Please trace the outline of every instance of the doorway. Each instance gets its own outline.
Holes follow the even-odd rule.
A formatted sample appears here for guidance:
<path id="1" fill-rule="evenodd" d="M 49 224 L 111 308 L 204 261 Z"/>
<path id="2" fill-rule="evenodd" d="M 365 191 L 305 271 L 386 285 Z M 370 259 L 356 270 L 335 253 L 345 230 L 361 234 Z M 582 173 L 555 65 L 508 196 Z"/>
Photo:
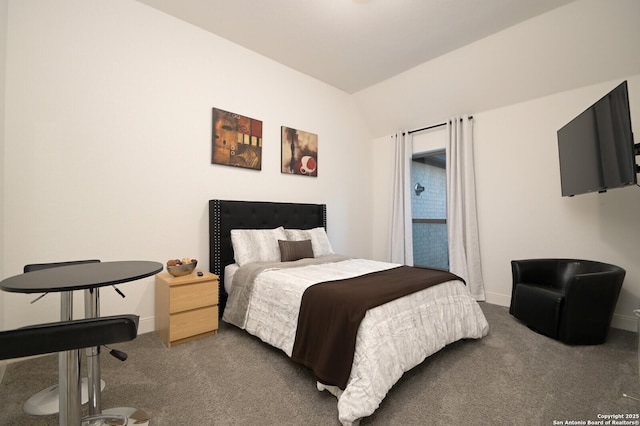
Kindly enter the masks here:
<path id="1" fill-rule="evenodd" d="M 413 154 L 411 166 L 413 254 L 414 265 L 444 269 L 449 270 L 448 243 L 446 217 L 446 154 L 444 150 L 440 150 L 424 153 Z"/>

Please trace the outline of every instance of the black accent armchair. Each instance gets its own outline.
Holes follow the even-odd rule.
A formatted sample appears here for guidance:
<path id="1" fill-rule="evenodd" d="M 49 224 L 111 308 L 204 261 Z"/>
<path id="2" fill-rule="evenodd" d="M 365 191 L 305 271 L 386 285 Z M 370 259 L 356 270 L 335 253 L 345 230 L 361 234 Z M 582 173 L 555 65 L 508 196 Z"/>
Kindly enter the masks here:
<path id="1" fill-rule="evenodd" d="M 594 261 L 573 259 L 531 259 L 511 261 L 513 282 L 511 302 L 509 312 L 534 331 L 568 344 L 583 345 L 601 344 L 606 341 L 615 308 L 626 272 L 623 268 L 613 265 Z"/>

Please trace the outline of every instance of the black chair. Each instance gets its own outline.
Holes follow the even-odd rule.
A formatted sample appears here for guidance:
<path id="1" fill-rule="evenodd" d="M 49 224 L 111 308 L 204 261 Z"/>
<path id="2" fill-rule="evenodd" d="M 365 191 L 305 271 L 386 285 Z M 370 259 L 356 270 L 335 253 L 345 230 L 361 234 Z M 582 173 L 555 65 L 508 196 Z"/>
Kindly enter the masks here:
<path id="1" fill-rule="evenodd" d="M 25 273 L 46 269 L 64 266 L 77 264 L 92 263 L 98 263 L 101 261 L 97 259 L 92 259 L 88 260 L 69 261 L 59 262 L 46 263 L 32 264 L 28 264 L 24 266 L 23 271 Z M 43 297 L 49 293 L 45 293 L 40 296 L 31 302 L 32 303 L 36 302 Z"/>
<path id="2" fill-rule="evenodd" d="M 584 345 L 605 343 L 626 271 L 618 266 L 594 261 L 571 259 L 531 259 L 511 261 L 513 282 L 511 302 L 509 312 L 536 332 L 569 344 Z"/>
<path id="3" fill-rule="evenodd" d="M 47 323 L 0 332 L 0 360 L 17 358 L 66 351 L 78 350 L 85 348 L 133 340 L 137 337 L 137 333 L 139 317 L 135 315 L 118 315 L 114 316 Z M 106 416 L 110 418 L 115 417 L 126 425 L 126 419 L 116 416 Z M 68 398 L 79 400 L 80 394 L 75 395 L 68 395 Z M 104 416 L 95 416 L 91 419 L 84 418 L 85 421 L 106 417 Z M 79 412 L 73 417 L 80 418 Z"/>
<path id="4" fill-rule="evenodd" d="M 36 271 L 46 269 L 58 267 L 78 264 L 93 263 L 98 263 L 101 261 L 97 259 L 91 259 L 89 260 L 66 261 L 64 262 L 42 263 L 36 264 L 29 264 L 25 265 L 23 271 L 24 273 Z"/>
<path id="5" fill-rule="evenodd" d="M 98 388 L 102 385 L 95 379 L 96 373 L 99 377 L 99 365 L 100 345 L 94 345 L 85 349 L 86 354 L 88 375 L 87 380 L 87 392 L 90 417 L 95 420 L 100 417 L 97 413 L 101 412 L 101 399 L 99 395 Z M 90 259 L 86 260 L 79 260 L 31 264 L 24 265 L 23 272 L 26 273 L 47 269 L 79 264 L 96 263 L 100 263 L 100 259 Z M 99 317 L 99 288 L 85 290 L 85 316 L 89 318 Z M 25 412 L 36 415 L 49 414 L 48 409 L 51 414 L 58 412 L 57 405 L 55 409 L 49 406 L 45 409 L 40 405 L 41 401 L 37 400 L 38 394 L 35 394 L 36 402 L 33 402 L 31 397 L 25 404 L 24 407 Z M 109 348 L 109 354 L 123 361 L 127 359 L 127 354 L 115 349 Z M 51 387 L 44 391 L 47 396 L 51 395 L 47 390 L 54 389 Z M 44 294 L 34 300 L 34 302 L 45 296 L 47 293 Z M 124 296 L 114 285 L 114 288 L 120 295 Z M 82 404 L 88 401 L 81 401 Z"/>
<path id="6" fill-rule="evenodd" d="M 58 413 L 59 407 L 57 400 L 57 385 L 49 387 L 42 391 L 34 395 L 25 402 L 22 409 L 28 414 L 35 415 L 42 415 Z M 89 379 L 94 375 L 95 364 L 100 351 L 100 347 L 86 348 L 87 366 L 89 372 L 87 378 L 87 384 L 86 399 L 81 400 L 81 404 L 90 403 L 90 413 L 97 413 L 96 392 L 94 388 L 101 386 L 101 384 Z M 91 259 L 87 260 L 80 260 L 57 262 L 30 264 L 24 265 L 23 272 L 26 273 L 47 269 L 79 264 L 94 263 L 100 263 L 100 259 Z M 99 316 L 98 312 L 94 312 L 92 299 L 94 295 L 98 297 L 97 289 L 85 290 L 85 317 L 89 318 Z M 44 293 L 30 303 L 34 303 L 49 293 Z M 73 318 L 62 318 L 70 321 Z M 45 395 L 44 400 L 42 395 Z"/>

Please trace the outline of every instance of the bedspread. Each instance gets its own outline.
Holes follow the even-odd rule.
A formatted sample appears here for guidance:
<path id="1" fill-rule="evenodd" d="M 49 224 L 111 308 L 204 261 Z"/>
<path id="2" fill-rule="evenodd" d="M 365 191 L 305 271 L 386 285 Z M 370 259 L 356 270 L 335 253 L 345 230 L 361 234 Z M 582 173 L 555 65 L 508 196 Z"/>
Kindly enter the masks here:
<path id="1" fill-rule="evenodd" d="M 448 344 L 464 338 L 480 338 L 488 333 L 488 324 L 480 308 L 461 281 L 450 281 L 401 298 L 369 310 L 362 321 L 356 340 L 356 348 L 349 381 L 344 391 L 332 386 L 317 384 L 319 390 L 328 390 L 338 398 L 338 416 L 341 423 L 346 426 L 358 424 L 359 419 L 372 414 L 391 388 L 403 374 Z M 223 319 L 240 327 L 269 344 L 282 350 L 290 357 L 292 353 L 301 298 L 306 288 L 318 282 L 347 278 L 371 272 L 393 268 L 400 265 L 361 259 L 350 259 L 341 261 L 282 269 L 270 264 L 263 272 L 255 274 L 255 279 L 243 290 L 249 293 L 245 315 L 235 312 L 234 295 L 238 270 Z"/>
<path id="2" fill-rule="evenodd" d="M 362 320 L 368 311 L 376 307 L 435 285 L 460 278 L 447 271 L 425 268 L 400 266 L 388 270 L 375 272 L 344 280 L 328 281 L 311 286 L 304 292 L 300 307 L 292 359 L 312 369 L 318 380 L 323 383 L 345 389 L 353 362 L 357 334 Z"/>

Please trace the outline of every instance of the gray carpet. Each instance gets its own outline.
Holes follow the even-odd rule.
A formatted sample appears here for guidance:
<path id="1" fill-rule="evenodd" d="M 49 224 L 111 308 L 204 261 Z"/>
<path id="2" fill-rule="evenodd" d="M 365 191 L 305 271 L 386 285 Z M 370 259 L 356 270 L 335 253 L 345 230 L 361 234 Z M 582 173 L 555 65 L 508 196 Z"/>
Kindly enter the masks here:
<path id="1" fill-rule="evenodd" d="M 552 425 L 556 422 L 598 420 L 598 414 L 636 414 L 640 412 L 640 402 L 622 397 L 623 393 L 640 397 L 636 333 L 612 329 L 606 344 L 595 346 L 568 346 L 532 332 L 509 315 L 506 307 L 480 303 L 491 328 L 485 339 L 456 342 L 434 355 L 405 375 L 394 387 L 373 415 L 362 420 L 361 425 L 499 425 Z M 314 378 L 306 369 L 290 361 L 285 355 L 232 326 L 222 323 L 218 335 L 166 349 L 154 333 L 141 335 L 135 341 L 115 346 L 128 353 L 129 359 L 123 363 L 102 352 L 102 377 L 108 383 L 103 393 L 103 407 L 129 406 L 143 409 L 149 414 L 153 425 L 338 425 L 336 399 L 326 392 L 316 391 Z M 0 425 L 58 425 L 57 416 L 28 416 L 21 411 L 22 403 L 30 396 L 57 381 L 57 355 L 51 355 L 10 364 L 0 385 Z"/>

